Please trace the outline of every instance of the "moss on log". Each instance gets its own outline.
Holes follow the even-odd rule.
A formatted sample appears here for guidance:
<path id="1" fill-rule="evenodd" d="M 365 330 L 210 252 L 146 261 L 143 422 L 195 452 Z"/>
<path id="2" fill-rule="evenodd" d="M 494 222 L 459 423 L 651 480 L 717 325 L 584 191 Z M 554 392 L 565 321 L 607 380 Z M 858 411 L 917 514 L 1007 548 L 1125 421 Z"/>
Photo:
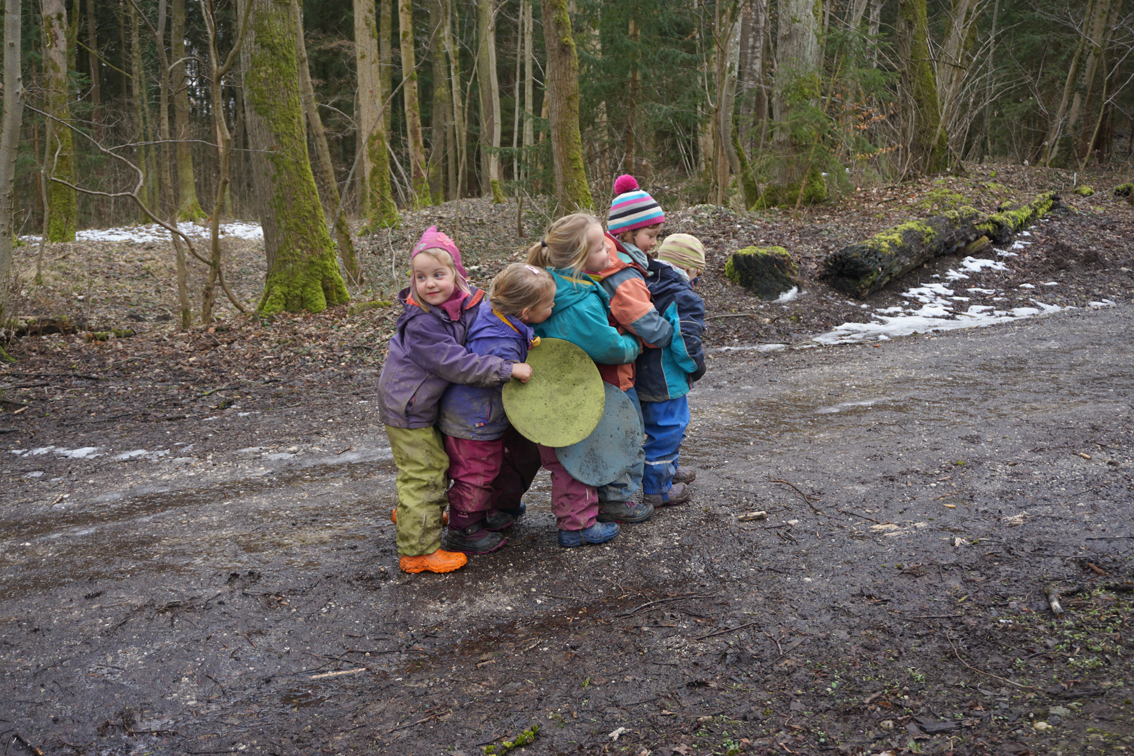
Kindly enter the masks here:
<path id="1" fill-rule="evenodd" d="M 1130 183 L 1128 182 L 1115 187 L 1113 191 L 1114 196 L 1119 197 L 1131 197 L 1134 193 L 1134 183 Z"/>
<path id="2" fill-rule="evenodd" d="M 1019 208 L 1005 208 L 989 217 L 970 207 L 962 207 L 925 220 L 913 221 L 887 230 L 863 242 L 840 249 L 826 258 L 821 276 L 836 290 L 860 298 L 878 290 L 891 281 L 913 270 L 936 257 L 979 247 L 973 244 L 984 238 L 1000 245 L 1011 240 L 1016 233 L 1030 225 L 1059 204 L 1060 198 L 1052 191 Z"/>
<path id="3" fill-rule="evenodd" d="M 912 221 L 882 232 L 861 243 L 847 246 L 826 258 L 822 275 L 838 291 L 861 298 L 883 287 L 886 283 L 911 271 L 933 258 L 958 251 L 985 234 L 974 227 L 982 216 L 978 211 L 970 207 L 964 207 L 924 220 Z"/>
<path id="4" fill-rule="evenodd" d="M 725 265 L 725 276 L 752 292 L 764 300 L 773 300 L 796 285 L 799 273 L 798 266 L 792 259 L 789 252 L 781 247 L 748 247 L 733 253 Z"/>

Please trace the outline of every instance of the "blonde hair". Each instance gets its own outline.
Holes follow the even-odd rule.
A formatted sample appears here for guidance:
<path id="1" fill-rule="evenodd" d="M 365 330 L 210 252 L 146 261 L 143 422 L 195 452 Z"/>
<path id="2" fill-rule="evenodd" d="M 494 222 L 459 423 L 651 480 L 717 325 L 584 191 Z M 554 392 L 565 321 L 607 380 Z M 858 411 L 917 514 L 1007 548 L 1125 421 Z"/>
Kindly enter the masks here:
<path id="1" fill-rule="evenodd" d="M 529 248 L 528 261 L 531 265 L 547 268 L 570 269 L 577 275 L 585 266 L 588 254 L 587 233 L 591 225 L 597 225 L 601 230 L 601 224 L 593 214 L 583 211 L 579 211 L 558 219 L 552 224 L 541 241 Z"/>
<path id="2" fill-rule="evenodd" d="M 468 288 L 468 282 L 462 274 L 457 269 L 457 265 L 447 251 L 438 247 L 432 247 L 422 250 L 409 259 L 409 286 L 419 307 L 428 311 L 430 306 L 417 290 L 417 278 L 414 274 L 414 262 L 418 256 L 427 255 L 448 268 L 451 273 L 457 288 L 468 294 L 472 294 L 472 290 Z"/>
<path id="3" fill-rule="evenodd" d="M 556 292 L 556 285 L 553 277 L 545 269 L 528 264 L 514 263 L 508 266 L 495 277 L 490 286 L 488 296 L 493 309 L 505 314 L 518 315 L 524 311 L 538 306 Z"/>

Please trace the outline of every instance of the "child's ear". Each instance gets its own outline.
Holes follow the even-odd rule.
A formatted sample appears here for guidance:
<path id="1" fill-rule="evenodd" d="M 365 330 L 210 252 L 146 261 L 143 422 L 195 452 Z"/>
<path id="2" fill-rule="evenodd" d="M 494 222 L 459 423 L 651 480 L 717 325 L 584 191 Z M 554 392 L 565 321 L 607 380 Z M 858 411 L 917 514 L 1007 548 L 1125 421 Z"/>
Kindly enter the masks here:
<path id="1" fill-rule="evenodd" d="M 518 319 L 526 323 L 528 319 L 529 312 L 531 308 L 525 308 L 517 315 Z"/>

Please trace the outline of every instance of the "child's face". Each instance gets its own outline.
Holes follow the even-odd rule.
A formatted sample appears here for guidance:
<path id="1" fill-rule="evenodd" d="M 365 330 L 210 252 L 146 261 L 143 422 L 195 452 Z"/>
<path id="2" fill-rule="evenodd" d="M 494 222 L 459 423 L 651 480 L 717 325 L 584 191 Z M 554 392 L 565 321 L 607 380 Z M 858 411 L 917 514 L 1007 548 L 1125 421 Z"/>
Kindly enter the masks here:
<path id="1" fill-rule="evenodd" d="M 532 325 L 544 322 L 549 318 L 553 310 L 555 293 L 554 290 L 549 292 L 546 298 L 537 305 L 533 307 L 524 309 L 520 314 L 520 319 L 526 323 Z"/>
<path id="2" fill-rule="evenodd" d="M 609 259 L 606 247 L 605 237 L 601 225 L 595 224 L 588 229 L 587 238 L 588 255 L 584 266 L 586 271 L 598 272 L 608 267 Z"/>
<path id="3" fill-rule="evenodd" d="M 414 289 L 418 296 L 431 306 L 439 306 L 448 300 L 452 295 L 456 287 L 455 274 L 450 267 L 426 253 L 419 253 L 413 260 L 412 268 Z"/>
<path id="4" fill-rule="evenodd" d="M 660 225 L 656 227 L 650 227 L 637 229 L 632 232 L 631 243 L 646 253 L 650 252 L 656 244 L 662 227 Z"/>

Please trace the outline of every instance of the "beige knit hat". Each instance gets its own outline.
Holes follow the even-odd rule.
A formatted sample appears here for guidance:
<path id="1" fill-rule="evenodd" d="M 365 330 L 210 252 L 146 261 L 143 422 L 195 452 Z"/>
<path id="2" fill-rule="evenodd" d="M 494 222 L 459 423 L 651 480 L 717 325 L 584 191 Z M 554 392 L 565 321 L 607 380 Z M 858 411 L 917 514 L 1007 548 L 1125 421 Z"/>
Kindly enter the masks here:
<path id="1" fill-rule="evenodd" d="M 662 243 L 657 253 L 657 258 L 681 268 L 703 270 L 706 264 L 704 248 L 701 242 L 695 237 L 689 234 L 678 233 L 667 236 Z"/>

